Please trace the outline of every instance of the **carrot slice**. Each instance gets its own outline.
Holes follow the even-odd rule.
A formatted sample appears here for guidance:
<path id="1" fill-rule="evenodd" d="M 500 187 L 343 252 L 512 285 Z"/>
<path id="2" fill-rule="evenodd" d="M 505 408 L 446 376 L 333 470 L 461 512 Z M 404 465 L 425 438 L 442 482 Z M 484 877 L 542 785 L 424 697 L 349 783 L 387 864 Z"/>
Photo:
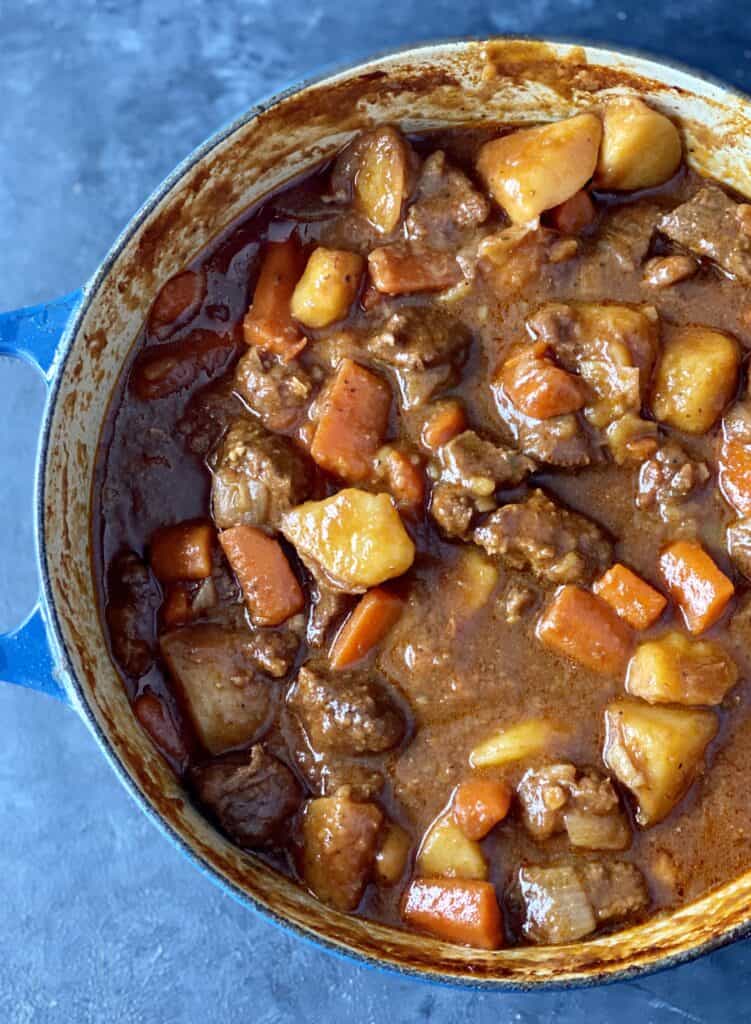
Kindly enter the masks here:
<path id="1" fill-rule="evenodd" d="M 738 438 L 724 438 L 719 455 L 719 481 L 723 494 L 731 505 L 743 516 L 751 514 L 751 446 Z"/>
<path id="2" fill-rule="evenodd" d="M 463 273 L 454 255 L 440 250 L 424 249 L 414 249 L 401 243 L 390 245 L 372 250 L 368 257 L 369 273 L 376 288 L 379 292 L 391 295 L 437 291 L 456 285 L 463 279 Z"/>
<path id="3" fill-rule="evenodd" d="M 660 556 L 660 567 L 670 593 L 680 608 L 690 632 L 694 634 L 702 633 L 713 625 L 721 616 L 734 593 L 734 586 L 730 579 L 723 573 L 699 543 L 691 541 L 676 541 L 669 545 Z"/>
<path id="4" fill-rule="evenodd" d="M 164 397 L 191 386 L 203 372 L 211 377 L 224 370 L 237 350 L 237 345 L 231 333 L 221 334 L 201 329 L 190 331 L 187 337 L 179 341 L 147 347 L 136 363 L 133 375 L 133 387 L 138 397 L 143 400 L 151 400 Z"/>
<path id="5" fill-rule="evenodd" d="M 509 786 L 503 781 L 477 777 L 461 783 L 454 792 L 452 803 L 452 814 L 455 822 L 466 836 L 472 840 L 481 840 L 501 821 L 506 817 L 510 807 L 512 792 Z"/>
<path id="6" fill-rule="evenodd" d="M 556 366 L 546 354 L 547 348 L 544 343 L 538 343 L 506 361 L 501 370 L 500 381 L 512 404 L 524 414 L 536 419 L 547 419 L 577 411 L 587 403 L 587 388 L 580 378 Z"/>
<path id="7" fill-rule="evenodd" d="M 187 744 L 185 739 L 176 725 L 163 701 L 154 694 L 148 691 L 138 696 L 133 705 L 133 712 L 141 725 L 149 735 L 157 748 L 163 753 L 179 762 L 185 761 L 188 755 Z"/>
<path id="8" fill-rule="evenodd" d="M 467 429 L 467 418 L 463 407 L 457 400 L 448 400 L 437 405 L 425 423 L 422 433 L 422 442 L 433 452 Z"/>
<path id="9" fill-rule="evenodd" d="M 559 589 L 537 625 L 537 636 L 544 645 L 555 652 L 565 656 L 600 674 L 607 675 L 617 675 L 624 670 L 628 659 L 633 637 L 630 627 L 623 622 L 609 605 L 589 592 L 575 585 L 565 585 Z"/>
<path id="10" fill-rule="evenodd" d="M 407 890 L 402 905 L 402 917 L 408 923 L 445 941 L 485 949 L 496 949 L 502 945 L 502 925 L 500 911 L 494 886 L 490 882 L 474 880 L 434 878 L 412 880 Z"/>
<path id="11" fill-rule="evenodd" d="M 401 615 L 403 608 L 403 600 L 385 589 L 377 587 L 365 594 L 340 630 L 332 646 L 329 659 L 331 667 L 335 669 L 344 669 L 366 656 L 385 636 Z"/>
<path id="12" fill-rule="evenodd" d="M 608 570 L 593 586 L 594 593 L 607 603 L 632 627 L 637 630 L 647 629 L 657 621 L 666 607 L 667 601 L 663 595 L 623 564 L 617 563 Z"/>
<path id="13" fill-rule="evenodd" d="M 239 582 L 254 625 L 271 626 L 280 624 L 303 608 L 304 598 L 300 587 L 280 544 L 261 530 L 254 527 L 242 525 L 220 532 L 219 539 L 224 552 Z"/>
<path id="14" fill-rule="evenodd" d="M 182 523 L 160 528 L 152 536 L 149 548 L 149 562 L 154 574 L 160 582 L 167 582 L 204 579 L 212 573 L 212 553 L 215 531 L 212 525 L 203 521 L 189 521 Z"/>
<path id="15" fill-rule="evenodd" d="M 377 454 L 377 475 L 383 478 L 399 509 L 413 515 L 419 514 L 424 507 L 426 485 L 424 471 L 419 460 L 414 461 L 404 452 L 396 448 L 388 448 Z"/>
<path id="16" fill-rule="evenodd" d="M 593 223 L 596 213 L 596 209 L 587 191 L 581 190 L 562 203 L 549 211 L 548 216 L 551 226 L 562 233 L 572 235 L 578 235 Z"/>
<path id="17" fill-rule="evenodd" d="M 288 362 L 302 351 L 308 341 L 292 318 L 290 305 L 293 293 L 305 267 L 305 259 L 298 238 L 294 235 L 286 241 L 279 243 L 268 243 L 253 297 L 252 303 L 243 321 L 243 332 L 246 343 L 280 356 L 284 362 Z"/>
<path id="18" fill-rule="evenodd" d="M 205 277 L 200 273 L 189 269 L 174 276 L 165 283 L 153 303 L 148 320 L 148 331 L 162 338 L 172 332 L 173 325 L 191 311 L 196 309 L 202 300 L 205 292 Z"/>
<path id="19" fill-rule="evenodd" d="M 388 424 L 391 396 L 390 388 L 380 377 L 346 357 L 339 365 L 336 376 L 325 397 L 310 452 L 315 462 L 324 469 L 337 475 L 349 482 L 360 482 L 372 473 L 374 456 L 382 444 Z"/>

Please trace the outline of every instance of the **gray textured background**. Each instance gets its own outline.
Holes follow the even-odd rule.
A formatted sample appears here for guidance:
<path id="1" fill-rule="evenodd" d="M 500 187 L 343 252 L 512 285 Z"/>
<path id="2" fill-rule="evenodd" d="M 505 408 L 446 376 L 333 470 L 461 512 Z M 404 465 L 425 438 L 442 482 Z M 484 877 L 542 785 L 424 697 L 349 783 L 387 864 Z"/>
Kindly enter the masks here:
<path id="1" fill-rule="evenodd" d="M 536 995 L 471 994 L 431 987 L 340 961 L 302 943 L 231 902 L 176 853 L 125 797 L 80 721 L 50 699 L 8 687 L 0 688 L 0 1023 L 57 1022 L 123 1024 L 251 1020 L 260 1024 L 297 1021 L 356 1022 L 575 1022 L 585 1017 L 600 1024 L 742 1020 L 751 1014 L 751 945 L 741 944 L 674 971 L 605 989 Z M 514 32 L 574 36 L 615 42 L 682 59 L 744 88 L 751 77 L 751 29 L 740 5 L 728 0 L 668 0 L 662 3 L 543 0 L 470 1 L 404 0 L 389 5 L 317 0 L 162 0 L 158 3 L 81 0 L 0 1 L 0 310 L 51 298 L 82 284 L 143 198 L 193 146 L 257 98 L 325 64 L 349 60 L 404 43 L 450 35 Z M 42 395 L 38 383 L 3 361 L 0 365 L 0 524 L 0 626 L 14 621 L 32 598 L 27 507 L 33 434 Z"/>

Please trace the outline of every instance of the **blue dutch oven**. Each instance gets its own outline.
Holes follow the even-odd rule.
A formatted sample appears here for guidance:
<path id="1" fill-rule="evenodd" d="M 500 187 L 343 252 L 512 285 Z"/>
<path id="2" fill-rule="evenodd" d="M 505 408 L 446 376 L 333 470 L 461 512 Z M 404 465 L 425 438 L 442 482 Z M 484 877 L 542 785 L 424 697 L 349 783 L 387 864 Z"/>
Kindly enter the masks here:
<path id="1" fill-rule="evenodd" d="M 243 903 L 339 952 L 435 980 L 494 988 L 527 988 L 594 983 L 629 976 L 688 959 L 746 933 L 751 919 L 751 872 L 691 904 L 620 933 L 562 947 L 520 948 L 490 952 L 460 948 L 343 914 L 322 905 L 300 887 L 229 843 L 193 808 L 180 785 L 138 725 L 108 653 L 97 597 L 91 516 L 96 458 L 111 395 L 153 298 L 163 283 L 251 204 L 310 165 L 335 153 L 357 130 L 376 121 L 399 122 L 409 131 L 469 122 L 529 122 L 564 117 L 593 106 L 607 91 L 637 91 L 680 123 L 693 167 L 751 195 L 751 102 L 686 71 L 624 53 L 570 44 L 503 40 L 444 43 L 389 55 L 288 91 L 255 108 L 201 146 L 160 186 L 128 225 L 87 287 L 50 304 L 0 316 L 0 351 L 28 358 L 45 375 L 48 391 L 37 456 L 34 518 L 41 593 L 37 607 L 16 633 L 0 638 L 0 678 L 40 690 L 69 704 L 87 721 L 102 751 L 139 805 L 198 866 Z"/>

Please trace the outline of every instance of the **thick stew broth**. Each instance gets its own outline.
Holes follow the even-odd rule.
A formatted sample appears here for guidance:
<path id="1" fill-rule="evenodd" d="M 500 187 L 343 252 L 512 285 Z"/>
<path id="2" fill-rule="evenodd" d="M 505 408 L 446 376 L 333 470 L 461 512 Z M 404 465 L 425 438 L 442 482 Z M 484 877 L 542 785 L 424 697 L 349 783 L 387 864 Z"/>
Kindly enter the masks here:
<path id="1" fill-rule="evenodd" d="M 97 515 L 103 603 L 113 654 L 140 722 L 216 826 L 336 907 L 476 946 L 575 940 L 678 904 L 736 876 L 751 865 L 748 573 L 751 569 L 751 420 L 746 418 L 745 352 L 751 341 L 751 209 L 684 166 L 668 120 L 632 100 L 631 120 L 610 109 L 557 124 L 558 136 L 469 128 L 406 139 L 391 127 L 362 134 L 337 158 L 251 210 L 158 295 L 115 398 L 102 449 Z M 628 133 L 641 117 L 655 137 L 633 154 Z"/>

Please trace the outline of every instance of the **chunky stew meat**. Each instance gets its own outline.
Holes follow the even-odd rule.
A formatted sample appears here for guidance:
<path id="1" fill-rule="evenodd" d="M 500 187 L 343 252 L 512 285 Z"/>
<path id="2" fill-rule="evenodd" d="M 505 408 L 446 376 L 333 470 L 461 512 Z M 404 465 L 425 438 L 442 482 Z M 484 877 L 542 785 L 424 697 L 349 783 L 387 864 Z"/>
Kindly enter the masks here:
<path id="1" fill-rule="evenodd" d="M 395 126 L 375 127 L 355 137 L 337 158 L 267 198 L 161 288 L 116 397 L 102 447 L 97 517 L 103 606 L 112 651 L 138 720 L 215 827 L 337 909 L 478 947 L 580 940 L 688 901 L 751 867 L 751 591 L 751 418 L 745 354 L 751 344 L 751 205 L 687 168 L 673 122 L 637 98 L 613 98 L 603 108 L 534 128 L 465 128 L 408 138 Z"/>

